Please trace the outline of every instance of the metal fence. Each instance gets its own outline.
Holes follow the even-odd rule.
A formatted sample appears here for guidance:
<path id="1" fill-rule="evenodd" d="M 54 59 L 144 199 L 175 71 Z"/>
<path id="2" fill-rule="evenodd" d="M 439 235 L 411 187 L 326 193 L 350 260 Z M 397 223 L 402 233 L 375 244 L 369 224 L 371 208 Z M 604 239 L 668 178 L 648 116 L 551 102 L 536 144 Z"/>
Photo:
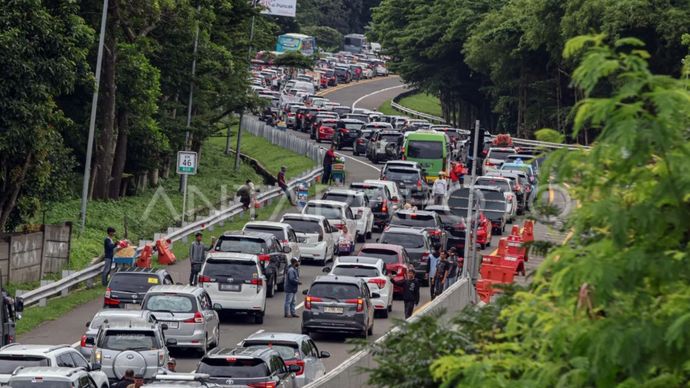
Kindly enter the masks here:
<path id="1" fill-rule="evenodd" d="M 268 140 L 273 144 L 290 150 L 299 154 L 304 155 L 313 160 L 318 164 L 321 164 L 326 150 L 322 147 L 310 141 L 301 138 L 286 130 L 282 130 L 266 124 L 254 116 L 244 115 L 242 122 L 242 128 L 255 136 L 259 136 Z"/>

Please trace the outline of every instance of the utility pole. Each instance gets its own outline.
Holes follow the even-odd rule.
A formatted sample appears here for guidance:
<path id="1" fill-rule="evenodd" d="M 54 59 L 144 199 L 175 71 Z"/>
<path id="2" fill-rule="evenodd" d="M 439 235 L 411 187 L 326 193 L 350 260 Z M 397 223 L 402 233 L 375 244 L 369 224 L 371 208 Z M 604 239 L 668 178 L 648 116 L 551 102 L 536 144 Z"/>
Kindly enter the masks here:
<path id="1" fill-rule="evenodd" d="M 186 126 L 185 140 L 183 148 L 184 151 L 188 151 L 190 147 L 190 131 L 192 115 L 193 99 L 194 81 L 198 48 L 199 30 L 199 21 L 197 20 L 194 43 L 193 46 L 193 57 L 191 73 L 190 88 L 188 99 L 188 108 Z M 187 175 L 180 175 L 180 190 L 186 194 L 187 179 L 188 179 Z M 184 223 L 184 211 L 186 203 L 186 196 L 183 196 L 183 209 L 182 220 Z M 200 10 L 201 6 L 199 5 L 197 9 L 197 14 L 200 14 Z"/>
<path id="2" fill-rule="evenodd" d="M 80 233 L 84 232 L 86 220 L 86 216 L 90 182 L 91 162 L 93 151 L 93 147 L 99 88 L 100 83 L 102 62 L 108 10 L 108 0 L 104 0 L 101 21 L 99 41 L 95 74 L 95 83 L 92 98 L 92 102 L 86 153 L 81 202 L 81 212 Z"/>
<path id="3" fill-rule="evenodd" d="M 239 120 L 237 137 L 235 155 L 235 170 L 239 170 L 240 166 L 240 152 L 241 142 L 242 122 L 244 114 L 244 108 L 240 113 Z M 255 15 L 253 15 L 252 18 L 250 31 L 249 44 L 247 56 L 248 65 L 251 70 L 251 61 L 252 45 L 254 36 L 255 24 Z M 229 134 L 230 132 L 230 127 L 228 130 L 228 138 L 226 148 L 226 152 L 229 152 L 229 148 L 230 138 Z M 256 7 L 257 3 L 257 0 L 252 0 L 252 7 Z"/>
<path id="4" fill-rule="evenodd" d="M 474 184 L 476 176 L 476 165 L 478 158 L 478 142 L 480 127 L 480 123 L 478 119 L 475 124 L 475 130 L 473 143 L 472 162 L 472 171 L 470 179 L 467 214 L 465 238 L 464 263 L 462 277 L 471 277 L 473 284 L 476 282 L 478 271 L 478 263 L 476 260 L 476 246 L 474 236 L 476 235 L 475 230 L 478 226 L 478 224 L 473 223 L 474 193 Z"/>

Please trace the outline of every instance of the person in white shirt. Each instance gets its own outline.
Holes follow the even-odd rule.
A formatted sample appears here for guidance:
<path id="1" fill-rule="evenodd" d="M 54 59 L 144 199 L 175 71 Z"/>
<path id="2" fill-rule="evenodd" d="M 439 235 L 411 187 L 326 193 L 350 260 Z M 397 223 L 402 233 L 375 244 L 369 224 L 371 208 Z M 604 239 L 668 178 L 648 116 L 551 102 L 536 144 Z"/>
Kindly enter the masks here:
<path id="1" fill-rule="evenodd" d="M 441 171 L 438 178 L 435 181 L 432 187 L 432 193 L 435 205 L 442 205 L 446 195 L 448 188 L 446 178 L 446 173 L 443 171 Z"/>

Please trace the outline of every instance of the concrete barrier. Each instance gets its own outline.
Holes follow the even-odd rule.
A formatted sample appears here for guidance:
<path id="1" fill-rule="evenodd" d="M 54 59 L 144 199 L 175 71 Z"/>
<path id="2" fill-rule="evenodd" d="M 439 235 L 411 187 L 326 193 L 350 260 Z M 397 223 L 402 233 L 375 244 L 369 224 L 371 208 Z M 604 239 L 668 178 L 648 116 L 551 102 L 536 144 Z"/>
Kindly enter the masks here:
<path id="1" fill-rule="evenodd" d="M 353 388 L 368 387 L 369 376 L 364 369 L 370 369 L 376 366 L 373 356 L 369 350 L 362 350 L 349 358 L 344 362 L 317 380 L 305 386 L 305 388 L 327 387 L 340 388 Z M 448 321 L 453 315 L 476 301 L 474 289 L 469 278 L 465 278 L 458 281 L 441 295 L 436 298 L 407 320 L 407 322 L 414 322 L 422 316 L 428 315 L 444 309 L 447 313 L 442 316 L 441 320 Z M 379 344 L 384 342 L 388 336 L 393 335 L 400 331 L 400 327 L 396 327 L 375 341 Z"/>

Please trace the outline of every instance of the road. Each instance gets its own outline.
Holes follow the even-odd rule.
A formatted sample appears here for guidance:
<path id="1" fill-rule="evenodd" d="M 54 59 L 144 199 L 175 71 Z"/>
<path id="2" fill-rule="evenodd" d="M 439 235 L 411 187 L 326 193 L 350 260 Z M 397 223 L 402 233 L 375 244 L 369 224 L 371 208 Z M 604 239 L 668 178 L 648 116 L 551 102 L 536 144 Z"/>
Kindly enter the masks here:
<path id="1" fill-rule="evenodd" d="M 221 346 L 232 347 L 250 334 L 261 331 L 300 332 L 301 318 L 283 318 L 283 293 L 278 293 L 275 297 L 268 300 L 264 324 L 259 326 L 251 323 L 242 316 L 223 316 L 221 328 Z M 72 343 L 79 340 L 84 331 L 84 324 L 100 309 L 102 300 L 98 299 L 78 307 L 57 320 L 45 323 L 34 330 L 20 337 L 19 342 L 49 344 Z M 349 87 L 323 93 L 326 97 L 343 105 L 351 105 L 356 103 L 357 107 L 374 109 L 403 90 L 401 81 L 395 76 L 356 84 Z M 340 365 L 350 354 L 353 347 L 343 337 L 325 336 L 321 335 L 314 337 L 320 350 L 330 351 L 332 357 L 324 360 L 328 370 Z M 378 177 L 379 167 L 370 163 L 364 158 L 352 156 L 350 151 L 344 151 L 349 182 Z M 403 318 L 401 301 L 395 300 L 392 315 L 387 319 L 375 319 L 374 335 L 370 337 L 370 341 L 377 339 L 391 328 L 394 318 Z M 194 369 L 199 357 L 190 352 L 173 352 L 178 362 L 178 371 L 190 371 Z M 189 262 L 183 261 L 169 268 L 176 282 L 187 282 L 189 274 Z M 302 282 L 306 288 L 316 276 L 322 274 L 322 267 L 305 264 L 301 270 Z M 538 225 L 535 230 L 537 238 L 547 237 L 548 230 L 542 225 Z M 420 307 L 429 301 L 429 288 L 423 288 Z M 528 264 L 528 269 L 533 269 L 540 263 L 540 259 L 532 259 Z M 491 246 L 483 253 L 487 254 L 497 246 L 498 237 L 494 237 Z M 298 309 L 302 308 L 303 295 L 298 293 Z M 309 137 L 305 134 L 294 133 L 298 136 Z M 563 240 L 561 235 L 553 238 Z M 379 236 L 373 235 L 372 241 Z"/>

